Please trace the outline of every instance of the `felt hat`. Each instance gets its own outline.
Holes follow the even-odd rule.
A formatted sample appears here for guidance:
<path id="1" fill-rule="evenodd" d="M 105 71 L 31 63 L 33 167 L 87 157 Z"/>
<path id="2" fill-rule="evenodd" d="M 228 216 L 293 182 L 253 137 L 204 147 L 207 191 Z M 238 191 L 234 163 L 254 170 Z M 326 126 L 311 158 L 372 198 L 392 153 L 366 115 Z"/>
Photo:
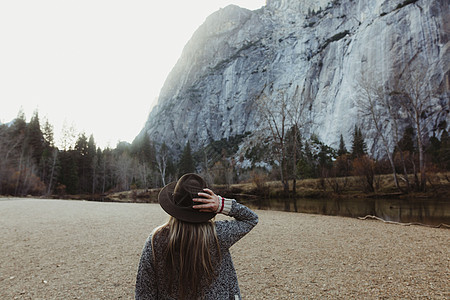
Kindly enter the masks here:
<path id="1" fill-rule="evenodd" d="M 162 208 L 170 215 L 182 221 L 193 223 L 198 223 L 205 222 L 213 218 L 217 213 L 200 212 L 199 210 L 192 208 L 193 205 L 202 204 L 193 201 L 194 198 L 199 198 L 198 193 L 203 191 L 207 186 L 206 182 L 200 175 L 189 173 L 182 176 L 178 181 L 167 184 L 160 192 L 158 196 L 158 200 Z"/>

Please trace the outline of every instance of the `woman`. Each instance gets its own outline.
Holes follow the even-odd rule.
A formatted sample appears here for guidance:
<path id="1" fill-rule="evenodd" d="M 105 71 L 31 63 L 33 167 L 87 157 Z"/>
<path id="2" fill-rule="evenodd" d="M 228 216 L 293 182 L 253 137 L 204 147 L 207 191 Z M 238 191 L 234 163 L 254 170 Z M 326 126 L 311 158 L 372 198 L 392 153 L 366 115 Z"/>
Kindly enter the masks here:
<path id="1" fill-rule="evenodd" d="M 248 208 L 231 199 L 226 199 L 215 194 L 212 190 L 208 189 L 205 180 L 196 174 L 185 174 L 176 182 L 171 183 L 164 187 L 159 194 L 158 199 L 161 206 L 170 216 L 169 222 L 155 229 L 146 241 L 141 257 L 136 282 L 135 299 L 241 299 L 236 273 L 232 261 L 229 248 L 252 229 L 258 223 L 258 216 Z M 230 221 L 211 221 L 218 212 L 235 218 Z"/>

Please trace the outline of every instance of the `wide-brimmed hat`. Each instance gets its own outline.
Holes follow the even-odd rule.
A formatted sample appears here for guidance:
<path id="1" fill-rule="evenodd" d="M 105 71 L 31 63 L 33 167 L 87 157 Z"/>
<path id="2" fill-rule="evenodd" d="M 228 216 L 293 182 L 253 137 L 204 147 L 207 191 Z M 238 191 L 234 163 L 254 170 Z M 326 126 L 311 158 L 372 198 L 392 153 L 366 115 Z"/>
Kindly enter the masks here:
<path id="1" fill-rule="evenodd" d="M 201 176 L 191 173 L 183 175 L 177 182 L 168 183 L 160 192 L 158 196 L 158 200 L 162 208 L 170 215 L 178 219 L 186 222 L 197 223 L 205 222 L 213 218 L 217 214 L 215 213 L 200 212 L 199 210 L 192 208 L 192 206 L 200 203 L 192 201 L 195 198 L 199 198 L 198 193 L 203 191 L 203 189 L 207 187 L 206 181 Z"/>

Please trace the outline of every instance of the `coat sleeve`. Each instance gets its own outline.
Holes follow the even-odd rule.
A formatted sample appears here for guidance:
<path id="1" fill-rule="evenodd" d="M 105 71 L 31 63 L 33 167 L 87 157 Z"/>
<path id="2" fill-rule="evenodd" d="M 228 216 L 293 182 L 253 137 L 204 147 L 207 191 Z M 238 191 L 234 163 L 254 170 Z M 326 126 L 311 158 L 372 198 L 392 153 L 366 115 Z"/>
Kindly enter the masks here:
<path id="1" fill-rule="evenodd" d="M 239 203 L 232 199 L 224 199 L 224 208 L 222 212 L 224 214 L 234 218 L 234 220 L 216 221 L 216 228 L 219 241 L 221 247 L 228 248 L 230 247 L 244 236 L 255 227 L 258 222 L 258 216 L 251 210 L 247 207 Z"/>
<path id="2" fill-rule="evenodd" d="M 140 260 L 137 274 L 135 290 L 135 299 L 138 300 L 157 299 L 157 295 L 158 293 L 157 289 L 156 278 L 154 270 L 152 247 L 151 243 L 152 237 L 150 236 L 146 241 Z"/>

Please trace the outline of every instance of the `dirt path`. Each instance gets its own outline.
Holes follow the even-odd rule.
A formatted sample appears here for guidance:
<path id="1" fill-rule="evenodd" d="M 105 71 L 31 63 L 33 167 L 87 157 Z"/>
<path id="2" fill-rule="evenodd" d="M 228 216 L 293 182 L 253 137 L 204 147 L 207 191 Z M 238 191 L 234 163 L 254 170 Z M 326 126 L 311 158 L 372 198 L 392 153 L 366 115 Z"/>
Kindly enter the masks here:
<path id="1" fill-rule="evenodd" d="M 325 216 L 266 211 L 257 211 L 260 221 L 256 228 L 231 249 L 244 299 L 356 299 L 403 298 L 450 299 L 450 230 L 414 226 L 400 226 L 374 221 Z M 138 261 L 145 240 L 152 229 L 168 218 L 157 204 L 134 204 L 75 201 L 24 199 L 0 199 L 0 299 L 132 299 Z"/>

